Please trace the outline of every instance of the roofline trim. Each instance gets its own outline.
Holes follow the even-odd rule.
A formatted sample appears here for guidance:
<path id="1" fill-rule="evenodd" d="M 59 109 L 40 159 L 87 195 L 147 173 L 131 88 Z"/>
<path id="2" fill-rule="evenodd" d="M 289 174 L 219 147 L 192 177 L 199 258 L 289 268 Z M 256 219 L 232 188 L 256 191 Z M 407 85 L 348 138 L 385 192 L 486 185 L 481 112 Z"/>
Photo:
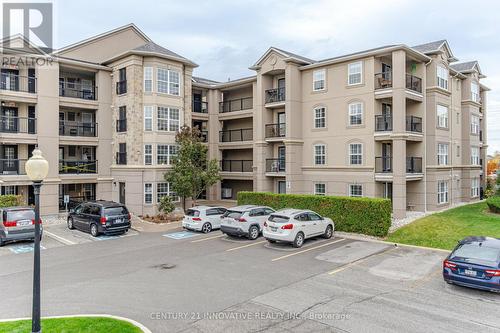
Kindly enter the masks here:
<path id="1" fill-rule="evenodd" d="M 268 55 L 270 53 L 273 51 L 283 56 L 286 60 L 291 61 L 295 61 L 299 63 L 306 64 L 310 64 L 312 63 L 299 58 L 291 56 L 290 54 L 287 54 L 280 50 L 272 46 L 268 48 L 268 49 L 256 62 L 255 64 L 250 67 L 250 69 L 252 69 L 260 67 L 259 65 Z"/>
<path id="2" fill-rule="evenodd" d="M 153 56 L 166 59 L 173 60 L 180 62 L 191 67 L 198 67 L 199 65 L 185 58 L 183 58 L 172 56 L 157 52 L 142 51 L 136 50 L 128 50 L 103 61 L 103 64 L 109 63 L 129 55 L 130 55 Z"/>
<path id="3" fill-rule="evenodd" d="M 254 76 L 248 77 L 226 82 L 214 84 L 209 84 L 194 82 L 191 84 L 194 86 L 212 89 L 221 89 L 233 87 L 235 86 L 247 84 L 256 81 L 257 77 L 256 75 Z"/>

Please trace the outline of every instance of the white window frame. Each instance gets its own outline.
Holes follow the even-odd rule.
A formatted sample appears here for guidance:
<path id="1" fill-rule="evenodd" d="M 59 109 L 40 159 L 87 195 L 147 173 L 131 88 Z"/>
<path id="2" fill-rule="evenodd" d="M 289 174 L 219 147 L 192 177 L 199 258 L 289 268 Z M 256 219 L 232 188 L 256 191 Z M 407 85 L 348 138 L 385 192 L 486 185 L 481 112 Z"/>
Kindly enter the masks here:
<path id="1" fill-rule="evenodd" d="M 144 165 L 152 165 L 153 163 L 153 145 L 151 144 L 145 144 L 144 147 Z"/>
<path id="2" fill-rule="evenodd" d="M 448 185 L 448 181 L 438 181 L 437 188 L 438 186 L 437 190 L 438 200 L 437 199 L 438 204 L 444 204 L 448 203 L 449 196 Z"/>
<path id="3" fill-rule="evenodd" d="M 173 157 L 177 156 L 178 147 L 177 145 L 161 144 L 157 144 L 156 151 L 156 164 L 159 165 L 167 165 L 167 166 L 171 165 L 173 158 Z M 160 159 L 161 156 L 161 161 Z"/>
<path id="4" fill-rule="evenodd" d="M 349 63 L 348 66 L 348 75 L 347 82 L 349 86 L 361 84 L 363 83 L 363 62 L 361 61 L 356 61 L 358 62 Z M 357 79 L 355 80 L 351 80 L 355 78 Z"/>
<path id="5" fill-rule="evenodd" d="M 145 105 L 144 108 L 144 131 L 152 131 L 153 129 L 153 111 L 154 107 L 150 105 Z"/>
<path id="6" fill-rule="evenodd" d="M 153 184 L 151 183 L 144 183 L 144 204 L 148 204 L 147 205 L 153 204 Z"/>
<path id="7" fill-rule="evenodd" d="M 170 107 L 169 109 L 168 116 L 168 130 L 171 132 L 178 132 L 180 128 L 180 109 L 178 108 L 174 108 Z"/>
<path id="8" fill-rule="evenodd" d="M 162 68 L 157 68 L 157 92 L 160 93 L 168 94 L 168 86 L 169 88 L 168 80 L 169 72 L 168 74 L 168 69 Z"/>
<path id="9" fill-rule="evenodd" d="M 161 68 L 157 68 L 157 92 L 159 93 L 172 95 L 176 96 L 180 96 L 181 84 L 181 75 L 180 71 L 171 69 Z"/>
<path id="10" fill-rule="evenodd" d="M 448 165 L 449 148 L 449 144 L 445 143 L 438 143 L 437 150 L 437 159 L 438 165 Z"/>
<path id="11" fill-rule="evenodd" d="M 440 128 L 449 128 L 449 108 L 446 106 L 439 104 L 438 103 L 436 107 L 437 123 L 437 127 Z"/>
<path id="12" fill-rule="evenodd" d="M 144 87 L 143 85 L 144 92 L 149 93 L 153 92 L 153 67 L 144 67 Z"/>
<path id="13" fill-rule="evenodd" d="M 322 106 L 321 106 L 314 108 L 314 127 L 315 129 L 319 129 L 326 128 L 326 108 Z"/>
<path id="14" fill-rule="evenodd" d="M 476 82 L 472 81 L 471 84 L 471 100 L 475 102 L 480 103 L 480 93 L 479 84 Z"/>
<path id="15" fill-rule="evenodd" d="M 324 144 L 315 144 L 313 148 L 314 148 L 314 164 L 317 165 L 326 165 L 326 145 Z"/>
<path id="16" fill-rule="evenodd" d="M 471 149 L 471 165 L 479 166 L 480 164 L 480 149 L 481 148 L 472 146 Z"/>
<path id="17" fill-rule="evenodd" d="M 350 143 L 349 146 L 349 165 L 362 165 L 363 163 L 363 144 L 359 143 Z M 359 163 L 353 163 L 353 158 L 359 159 Z M 357 147 L 355 152 L 353 149 L 354 146 L 359 146 L 359 152 Z"/>
<path id="18" fill-rule="evenodd" d="M 363 186 L 360 184 L 349 184 L 349 196 L 352 197 L 362 197 L 363 195 Z"/>
<path id="19" fill-rule="evenodd" d="M 180 94 L 180 89 L 181 75 L 179 71 L 173 70 L 169 70 L 168 77 L 169 88 L 168 89 L 170 95 L 179 96 Z M 176 77 L 176 80 L 173 79 Z"/>
<path id="20" fill-rule="evenodd" d="M 156 119 L 157 126 L 157 130 L 161 132 L 175 132 L 179 131 L 180 127 L 180 108 L 175 108 L 163 106 L 157 106 L 157 121 Z"/>
<path id="21" fill-rule="evenodd" d="M 1 190 L 2 195 L 17 195 L 17 186 L 15 185 L 5 185 L 7 186 L 2 186 L 2 192 Z"/>
<path id="22" fill-rule="evenodd" d="M 471 179 L 471 196 L 472 198 L 479 197 L 480 195 L 480 179 L 477 177 Z"/>
<path id="23" fill-rule="evenodd" d="M 326 89 L 326 69 L 321 69 L 313 71 L 313 91 L 322 91 Z"/>
<path id="24" fill-rule="evenodd" d="M 363 103 L 361 102 L 352 102 L 354 103 L 350 103 L 348 107 L 349 123 L 350 126 L 358 126 L 363 125 L 363 114 L 364 112 L 363 107 Z M 355 123 L 352 121 L 356 119 L 359 119 L 359 123 Z"/>
<path id="25" fill-rule="evenodd" d="M 437 86 L 443 89 L 448 90 L 449 72 L 447 68 L 441 65 L 438 65 L 436 69 L 436 74 L 437 74 L 436 78 L 437 82 Z"/>
<path id="26" fill-rule="evenodd" d="M 478 116 L 476 115 L 471 115 L 470 128 L 471 126 L 471 134 L 474 134 L 479 135 L 480 131 L 480 120 Z"/>
<path id="27" fill-rule="evenodd" d="M 322 196 L 326 195 L 326 183 L 315 183 L 314 186 L 314 194 L 317 195 L 322 195 Z"/>

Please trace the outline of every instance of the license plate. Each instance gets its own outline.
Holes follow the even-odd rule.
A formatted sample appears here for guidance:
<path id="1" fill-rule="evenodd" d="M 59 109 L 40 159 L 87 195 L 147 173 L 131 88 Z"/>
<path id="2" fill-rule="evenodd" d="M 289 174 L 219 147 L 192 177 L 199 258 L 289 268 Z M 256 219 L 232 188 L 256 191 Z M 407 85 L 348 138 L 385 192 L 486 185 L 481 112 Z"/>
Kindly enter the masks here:
<path id="1" fill-rule="evenodd" d="M 114 224 L 119 224 L 123 223 L 123 220 L 121 219 L 116 219 L 114 222 Z"/>
<path id="2" fill-rule="evenodd" d="M 277 231 L 277 227 L 270 227 L 271 231 L 276 232 Z"/>
<path id="3" fill-rule="evenodd" d="M 32 223 L 32 222 L 27 220 L 25 221 L 17 221 L 16 225 L 20 227 L 31 225 Z"/>
<path id="4" fill-rule="evenodd" d="M 464 272 L 465 275 L 474 277 L 477 276 L 477 272 L 473 270 L 471 270 L 465 269 Z"/>

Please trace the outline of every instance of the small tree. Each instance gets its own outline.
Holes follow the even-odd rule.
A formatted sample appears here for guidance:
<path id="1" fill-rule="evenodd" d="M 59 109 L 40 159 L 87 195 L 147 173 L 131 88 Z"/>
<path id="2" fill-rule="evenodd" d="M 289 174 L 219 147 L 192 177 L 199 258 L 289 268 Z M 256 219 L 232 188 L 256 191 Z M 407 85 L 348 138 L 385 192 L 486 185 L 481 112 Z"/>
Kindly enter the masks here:
<path id="1" fill-rule="evenodd" d="M 171 197 L 167 195 L 164 196 L 160 198 L 159 208 L 163 213 L 168 214 L 174 211 L 175 207 Z"/>
<path id="2" fill-rule="evenodd" d="M 196 128 L 192 129 L 184 125 L 176 135 L 176 142 L 179 147 L 177 156 L 173 161 L 171 170 L 166 173 L 164 177 L 166 181 L 170 183 L 171 188 L 176 194 L 182 198 L 183 208 L 186 209 L 185 204 L 186 198 L 191 198 L 194 204 L 204 190 L 220 181 L 219 170 L 219 164 L 216 159 L 208 160 L 208 147 L 201 142 L 201 132 Z"/>

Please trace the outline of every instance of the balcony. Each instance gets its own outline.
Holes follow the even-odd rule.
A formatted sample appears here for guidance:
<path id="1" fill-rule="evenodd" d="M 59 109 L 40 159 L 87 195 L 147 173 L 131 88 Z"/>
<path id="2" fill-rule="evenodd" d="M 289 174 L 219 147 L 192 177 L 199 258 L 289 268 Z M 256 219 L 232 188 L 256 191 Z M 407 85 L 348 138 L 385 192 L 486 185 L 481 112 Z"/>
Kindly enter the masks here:
<path id="1" fill-rule="evenodd" d="M 77 83 L 73 82 L 61 81 L 59 84 L 59 96 L 64 97 L 77 98 L 87 100 L 97 100 L 97 87 L 93 85 Z"/>
<path id="2" fill-rule="evenodd" d="M 253 172 L 253 161 L 251 160 L 221 160 L 221 171 L 226 172 Z"/>
<path id="3" fill-rule="evenodd" d="M 3 175 L 25 175 L 26 173 L 25 169 L 26 159 L 0 159 L 0 174 Z"/>
<path id="4" fill-rule="evenodd" d="M 28 118 L 5 116 L 0 116 L 0 133 L 19 133 L 36 134 L 37 131 L 36 126 L 36 118 Z"/>
<path id="5" fill-rule="evenodd" d="M 116 152 L 116 159 L 115 161 L 117 165 L 126 165 L 127 163 L 127 153 L 125 152 Z"/>
<path id="6" fill-rule="evenodd" d="M 97 137 L 97 123 L 87 123 L 75 122 L 61 121 L 59 124 L 59 135 L 62 136 L 88 137 Z"/>
<path id="7" fill-rule="evenodd" d="M 219 112 L 222 113 L 233 112 L 237 111 L 248 110 L 253 108 L 253 98 L 251 97 L 246 97 L 248 98 L 244 98 L 231 100 L 224 101 L 219 103 Z"/>
<path id="8" fill-rule="evenodd" d="M 93 174 L 97 173 L 97 160 L 79 161 L 59 160 L 59 174 Z"/>
<path id="9" fill-rule="evenodd" d="M 283 86 L 282 88 L 278 88 L 266 90 L 265 93 L 265 102 L 266 104 L 271 103 L 275 103 L 284 102 L 286 97 L 285 93 L 285 89 Z"/>
<path id="10" fill-rule="evenodd" d="M 281 138 L 286 136 L 286 124 L 284 123 L 277 123 L 275 124 L 267 124 L 265 127 L 265 137 L 268 138 Z"/>
<path id="11" fill-rule="evenodd" d="M 391 70 L 386 72 L 376 73 L 375 76 L 375 89 L 383 89 L 392 88 L 392 74 Z"/>
<path id="12" fill-rule="evenodd" d="M 375 157 L 375 172 L 378 173 L 392 173 L 393 170 L 392 165 L 392 157 L 384 156 L 382 157 Z"/>
<path id="13" fill-rule="evenodd" d="M 127 120 L 126 118 L 124 119 L 117 119 L 116 122 L 116 132 L 126 132 L 127 130 Z"/>
<path id="14" fill-rule="evenodd" d="M 36 93 L 37 89 L 37 79 L 34 77 L 19 76 L 19 75 L 12 73 L 0 73 L 0 90 L 1 90 L 32 93 Z"/>
<path id="15" fill-rule="evenodd" d="M 246 129 L 224 130 L 219 132 L 219 141 L 222 142 L 233 142 L 248 141 L 252 141 L 253 139 L 253 129 L 251 128 L 246 128 Z"/>
<path id="16" fill-rule="evenodd" d="M 193 100 L 192 103 L 192 112 L 199 113 L 208 113 L 208 103 L 203 101 L 199 101 Z"/>
<path id="17" fill-rule="evenodd" d="M 283 158 L 275 158 L 271 159 L 266 159 L 266 172 L 271 173 L 281 173 L 285 172 L 285 159 Z"/>
<path id="18" fill-rule="evenodd" d="M 406 160 L 406 173 L 412 173 L 410 174 L 417 173 L 422 173 L 422 158 L 420 157 L 407 157 Z"/>
<path id="19" fill-rule="evenodd" d="M 203 130 L 201 131 L 200 132 L 200 141 L 206 143 L 208 142 L 208 131 L 204 130 Z"/>
<path id="20" fill-rule="evenodd" d="M 119 95 L 126 94 L 127 92 L 127 80 L 124 80 L 116 82 L 116 94 Z"/>
<path id="21" fill-rule="evenodd" d="M 422 93 L 422 79 L 413 75 L 409 74 L 406 74 L 406 89 L 407 89 L 420 93 Z"/>
<path id="22" fill-rule="evenodd" d="M 392 117 L 393 116 L 381 115 L 375 115 L 375 131 L 379 132 L 384 131 L 392 131 L 393 126 Z"/>
<path id="23" fill-rule="evenodd" d="M 409 132 L 413 132 L 422 133 L 422 118 L 414 116 L 407 116 L 406 119 L 406 131 Z"/>

